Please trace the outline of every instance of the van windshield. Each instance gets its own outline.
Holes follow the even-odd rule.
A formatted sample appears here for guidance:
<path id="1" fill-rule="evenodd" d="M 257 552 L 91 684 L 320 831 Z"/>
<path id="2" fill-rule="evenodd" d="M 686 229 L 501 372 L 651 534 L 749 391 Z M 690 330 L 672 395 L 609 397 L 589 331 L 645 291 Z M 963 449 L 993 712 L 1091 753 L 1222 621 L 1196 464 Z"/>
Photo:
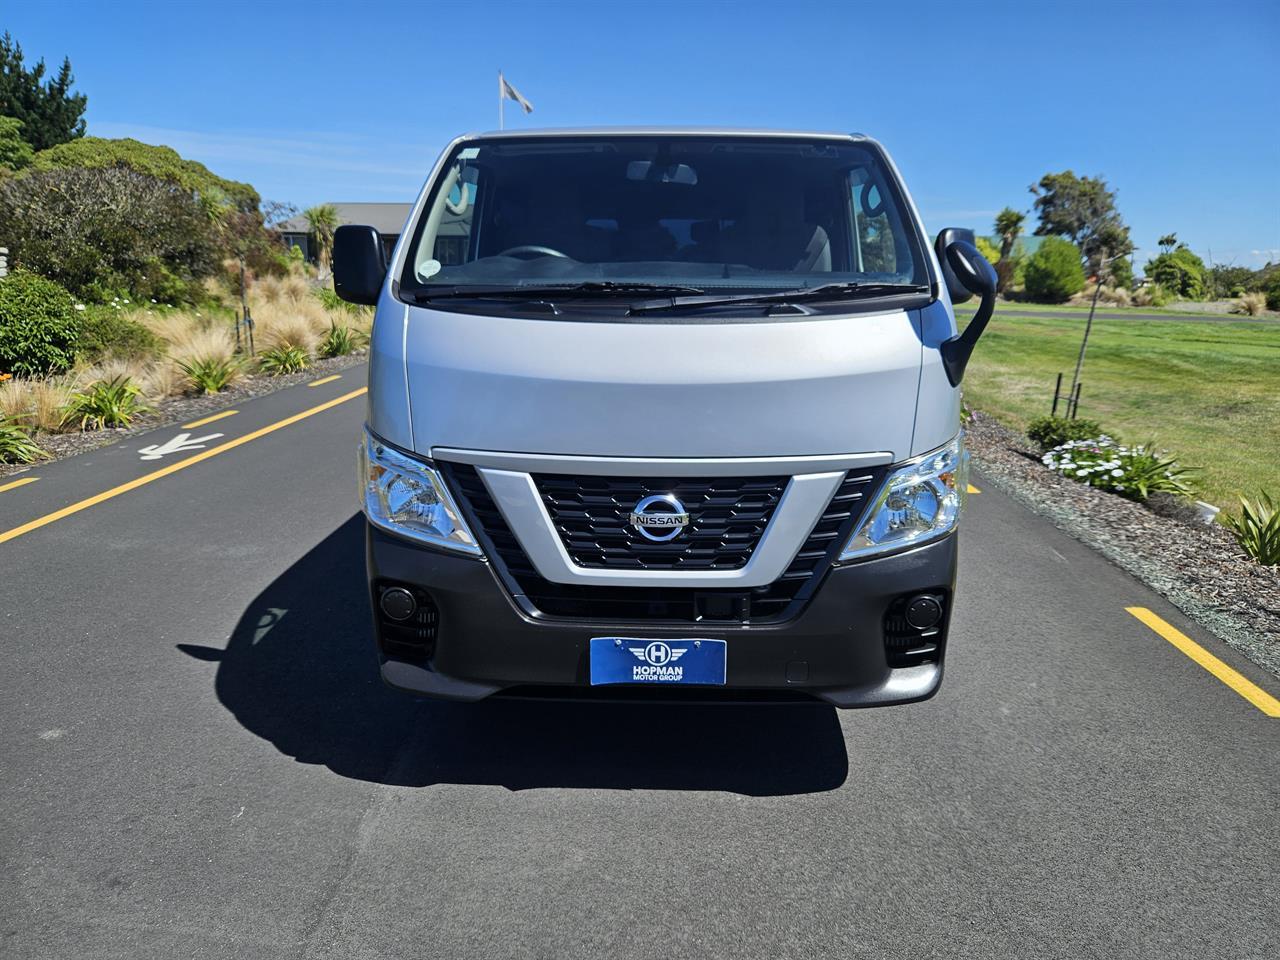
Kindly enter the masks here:
<path id="1" fill-rule="evenodd" d="M 501 138 L 467 141 L 454 150 L 415 227 L 401 284 L 407 292 L 425 294 L 447 287 L 507 289 L 580 283 L 629 290 L 645 284 L 690 287 L 710 292 L 787 290 L 843 283 L 927 285 L 928 281 L 919 233 L 878 150 L 854 141 L 776 137 L 620 135 L 616 136 Z"/>

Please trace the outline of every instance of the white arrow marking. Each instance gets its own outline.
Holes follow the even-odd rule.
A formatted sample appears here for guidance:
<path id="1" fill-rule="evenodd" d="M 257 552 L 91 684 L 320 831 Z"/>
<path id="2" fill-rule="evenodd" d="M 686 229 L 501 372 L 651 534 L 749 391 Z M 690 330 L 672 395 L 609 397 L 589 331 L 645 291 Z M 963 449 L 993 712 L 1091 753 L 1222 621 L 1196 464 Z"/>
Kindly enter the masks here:
<path id="1" fill-rule="evenodd" d="M 225 436 L 221 433 L 215 433 L 192 439 L 189 433 L 183 432 L 162 444 L 154 444 L 139 449 L 140 460 L 156 460 L 173 453 L 204 448 L 207 442 Z"/>

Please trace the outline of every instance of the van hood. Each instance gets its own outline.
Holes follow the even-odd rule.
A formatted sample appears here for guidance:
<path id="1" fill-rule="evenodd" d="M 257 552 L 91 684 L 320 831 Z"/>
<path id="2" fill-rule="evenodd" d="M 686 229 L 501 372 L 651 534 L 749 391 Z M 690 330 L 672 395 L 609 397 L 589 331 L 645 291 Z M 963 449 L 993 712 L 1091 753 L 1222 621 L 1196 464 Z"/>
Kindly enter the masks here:
<path id="1" fill-rule="evenodd" d="M 386 383 L 386 401 L 407 403 L 407 423 L 397 414 L 387 415 L 388 429 L 408 427 L 410 448 L 428 456 L 437 447 L 566 455 L 676 458 L 799 456 L 885 451 L 900 461 L 911 454 L 923 352 L 918 311 L 904 311 L 747 322 L 613 322 L 483 316 L 404 306 L 403 339 L 375 331 L 371 375 L 371 426 L 379 432 L 379 380 L 401 372 L 403 381 Z"/>

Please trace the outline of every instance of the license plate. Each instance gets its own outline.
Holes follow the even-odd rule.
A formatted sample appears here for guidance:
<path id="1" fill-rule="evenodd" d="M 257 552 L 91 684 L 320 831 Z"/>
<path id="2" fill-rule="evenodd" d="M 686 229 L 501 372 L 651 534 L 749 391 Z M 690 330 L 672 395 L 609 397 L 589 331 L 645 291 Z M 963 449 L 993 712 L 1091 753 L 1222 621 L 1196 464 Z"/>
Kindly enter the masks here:
<path id="1" fill-rule="evenodd" d="M 590 640 L 589 660 L 591 685 L 640 684 L 724 685 L 726 676 L 726 641 L 707 639 L 670 640 L 618 637 L 597 637 Z"/>

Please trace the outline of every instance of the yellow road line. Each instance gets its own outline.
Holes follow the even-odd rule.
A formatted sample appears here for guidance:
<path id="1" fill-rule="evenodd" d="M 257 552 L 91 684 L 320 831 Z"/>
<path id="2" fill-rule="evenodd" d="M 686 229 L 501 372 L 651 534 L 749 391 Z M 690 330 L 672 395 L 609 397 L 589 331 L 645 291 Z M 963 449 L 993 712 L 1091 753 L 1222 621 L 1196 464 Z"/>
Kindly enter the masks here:
<path id="1" fill-rule="evenodd" d="M 36 477 L 26 477 L 0 485 L 0 492 L 2 492 L 36 482 L 40 478 Z"/>
<path id="2" fill-rule="evenodd" d="M 226 411 L 187 423 L 182 424 L 182 428 L 187 429 L 198 427 L 237 414 L 238 410 L 226 410 Z"/>
<path id="3" fill-rule="evenodd" d="M 322 385 L 341 379 L 341 375 L 336 374 L 319 379 L 308 384 L 309 387 L 314 387 Z"/>
<path id="4" fill-rule="evenodd" d="M 971 484 L 967 484 L 967 494 L 980 494 L 982 490 Z"/>
<path id="5" fill-rule="evenodd" d="M 1271 717 L 1280 717 L 1280 701 L 1272 696 L 1148 609 L 1140 607 L 1126 607 L 1126 611 L 1176 647 L 1190 658 L 1264 713 Z"/>
<path id="6" fill-rule="evenodd" d="M 336 406 L 368 392 L 366 386 L 348 393 L 229 441 L 85 499 L 0 534 L 0 543 L 7 542 L 34 530 L 191 466 Z"/>

